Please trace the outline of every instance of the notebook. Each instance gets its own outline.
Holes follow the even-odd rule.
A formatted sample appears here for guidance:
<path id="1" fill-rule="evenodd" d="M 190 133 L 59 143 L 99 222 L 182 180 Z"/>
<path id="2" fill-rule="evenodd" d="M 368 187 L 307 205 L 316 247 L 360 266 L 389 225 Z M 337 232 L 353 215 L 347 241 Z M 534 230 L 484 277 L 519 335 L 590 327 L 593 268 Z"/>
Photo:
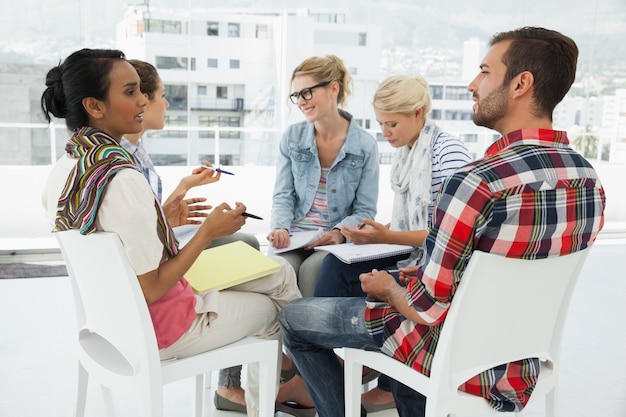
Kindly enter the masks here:
<path id="1" fill-rule="evenodd" d="M 343 262 L 349 264 L 383 258 L 410 253 L 414 250 L 414 246 L 394 244 L 366 244 L 356 245 L 352 243 L 345 243 L 336 245 L 318 246 L 313 249 L 318 250 L 322 250 L 330 252 Z"/>
<path id="2" fill-rule="evenodd" d="M 184 276 L 197 293 L 209 290 L 221 290 L 278 272 L 281 266 L 274 260 L 242 241 L 237 241 L 204 250 Z"/>

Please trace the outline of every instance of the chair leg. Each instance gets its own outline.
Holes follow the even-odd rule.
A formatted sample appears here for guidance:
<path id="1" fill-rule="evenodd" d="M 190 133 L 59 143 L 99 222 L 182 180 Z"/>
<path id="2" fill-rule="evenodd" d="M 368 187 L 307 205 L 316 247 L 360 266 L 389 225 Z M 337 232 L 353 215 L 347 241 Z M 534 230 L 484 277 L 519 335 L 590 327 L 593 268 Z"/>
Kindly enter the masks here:
<path id="1" fill-rule="evenodd" d="M 85 417 L 86 399 L 88 384 L 89 375 L 80 363 L 78 363 L 78 374 L 77 395 L 75 413 L 75 417 Z"/>
<path id="2" fill-rule="evenodd" d="M 194 400 L 194 408 L 195 406 L 194 413 L 195 417 L 202 417 L 204 399 L 205 385 L 205 374 L 204 373 L 196 375 L 195 379 Z"/>
<path id="3" fill-rule="evenodd" d="M 360 417 L 361 413 L 361 395 L 362 364 L 351 361 L 349 352 L 346 351 L 346 354 L 344 360 L 344 371 L 345 379 L 344 383 L 345 391 L 345 417 Z"/>
<path id="4" fill-rule="evenodd" d="M 100 385 L 103 398 L 104 402 L 105 414 L 105 416 L 110 417 L 115 417 L 115 412 L 113 404 L 113 400 L 111 390 L 104 386 L 105 385 Z"/>
<path id="5" fill-rule="evenodd" d="M 546 417 L 557 417 L 557 390 L 558 384 L 545 396 L 545 401 Z"/>
<path id="6" fill-rule="evenodd" d="M 163 384 L 156 384 L 151 381 L 145 391 L 143 389 L 141 393 L 142 401 L 142 416 L 147 417 L 163 417 Z"/>

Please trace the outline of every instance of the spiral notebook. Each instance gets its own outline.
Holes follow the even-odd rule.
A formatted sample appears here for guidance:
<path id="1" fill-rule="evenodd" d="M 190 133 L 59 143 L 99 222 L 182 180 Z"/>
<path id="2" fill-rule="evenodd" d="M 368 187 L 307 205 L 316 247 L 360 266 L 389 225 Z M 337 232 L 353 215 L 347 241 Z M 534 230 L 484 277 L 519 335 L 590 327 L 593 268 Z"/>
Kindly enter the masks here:
<path id="1" fill-rule="evenodd" d="M 320 246 L 313 248 L 316 250 L 321 250 L 330 252 L 343 262 L 348 264 L 372 260 L 410 253 L 414 250 L 413 246 L 394 244 L 368 244 L 356 245 L 352 243 L 346 243 L 334 245 Z"/>
<path id="2" fill-rule="evenodd" d="M 197 293 L 209 290 L 221 290 L 272 274 L 280 270 L 280 264 L 274 260 L 242 241 L 236 241 L 226 244 L 210 248 L 203 251 L 184 276 L 191 286 Z"/>

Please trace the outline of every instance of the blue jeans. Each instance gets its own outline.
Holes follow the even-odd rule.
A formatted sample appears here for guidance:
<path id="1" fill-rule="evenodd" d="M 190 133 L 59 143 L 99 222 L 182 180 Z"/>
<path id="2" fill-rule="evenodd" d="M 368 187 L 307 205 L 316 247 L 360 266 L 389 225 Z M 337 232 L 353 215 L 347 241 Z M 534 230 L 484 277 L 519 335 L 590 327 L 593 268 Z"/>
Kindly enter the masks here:
<path id="1" fill-rule="evenodd" d="M 382 270 L 396 268 L 397 262 L 407 258 L 406 254 L 362 262 L 351 264 L 346 264 L 331 254 L 324 258 L 315 289 L 314 296 L 319 297 L 360 297 L 364 298 L 366 295 L 362 290 L 359 278 L 360 273 L 370 272 L 374 269 Z M 378 379 L 378 388 L 384 391 L 391 392 L 391 379 L 385 375 L 381 375 Z M 398 274 L 394 274 L 397 279 Z"/>
<path id="2" fill-rule="evenodd" d="M 316 406 L 319 417 L 335 417 L 344 415 L 345 406 L 344 395 L 344 380 L 343 367 L 332 348 L 348 347 L 372 350 L 381 350 L 365 327 L 364 318 L 365 303 L 363 298 L 345 297 L 324 298 L 314 297 L 294 300 L 279 313 L 279 321 L 283 334 L 284 344 L 294 361 L 307 386 L 310 394 Z M 391 387 L 400 417 L 424 417 L 425 397 L 402 384 L 392 381 Z M 361 415 L 365 416 L 367 412 L 362 408 Z"/>
<path id="3" fill-rule="evenodd" d="M 367 296 L 362 292 L 359 276 L 361 273 L 370 272 L 374 269 L 382 270 L 396 268 L 397 262 L 407 258 L 407 254 L 368 261 L 351 264 L 346 264 L 332 254 L 324 257 L 315 288 L 314 296 L 319 297 L 363 297 Z"/>

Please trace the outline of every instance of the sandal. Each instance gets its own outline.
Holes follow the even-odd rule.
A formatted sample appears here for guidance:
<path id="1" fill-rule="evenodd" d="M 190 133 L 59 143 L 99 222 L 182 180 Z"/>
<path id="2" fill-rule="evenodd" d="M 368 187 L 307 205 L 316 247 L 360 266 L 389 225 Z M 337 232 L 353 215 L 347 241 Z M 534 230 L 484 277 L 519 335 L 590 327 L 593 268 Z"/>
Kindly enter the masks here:
<path id="1" fill-rule="evenodd" d="M 280 378 L 280 382 L 281 384 L 285 383 L 293 378 L 296 374 L 297 369 L 294 363 L 293 366 L 289 369 L 285 370 L 281 370 Z"/>
<path id="2" fill-rule="evenodd" d="M 315 406 L 310 408 L 303 407 L 294 402 L 289 402 L 281 403 L 275 402 L 275 411 L 279 411 L 296 417 L 315 417 L 317 413 Z"/>

